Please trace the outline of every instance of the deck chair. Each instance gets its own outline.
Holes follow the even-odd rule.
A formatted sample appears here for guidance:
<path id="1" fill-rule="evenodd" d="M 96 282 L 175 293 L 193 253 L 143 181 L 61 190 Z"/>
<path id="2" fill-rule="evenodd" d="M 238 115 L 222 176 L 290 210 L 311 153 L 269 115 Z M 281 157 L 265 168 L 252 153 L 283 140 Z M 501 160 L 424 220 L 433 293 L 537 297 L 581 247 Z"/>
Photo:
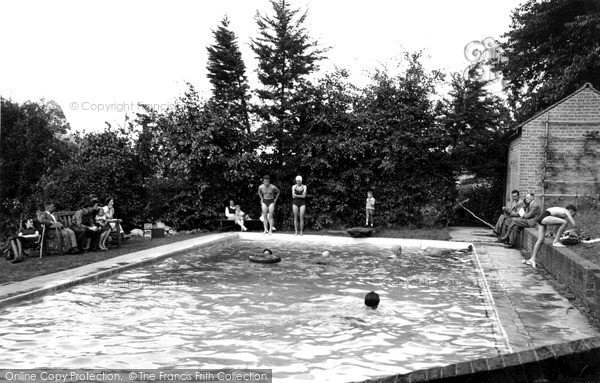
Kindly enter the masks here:
<path id="1" fill-rule="evenodd" d="M 33 249 L 37 250 L 41 249 L 43 237 L 42 231 L 43 229 L 41 223 L 37 219 L 33 219 L 34 228 L 41 234 L 36 240 L 31 240 L 21 241 L 21 248 L 23 251 Z M 19 227 L 18 232 L 20 232 L 24 229 L 23 222 L 23 218 L 19 222 Z M 14 240 L 17 241 L 17 237 L 14 237 Z"/>
<path id="2" fill-rule="evenodd" d="M 42 212 L 38 212 L 38 219 L 34 220 L 34 226 L 36 225 L 36 221 L 39 226 L 39 230 L 41 234 L 40 255 L 40 259 L 44 254 L 48 255 L 55 251 L 58 255 L 63 255 L 63 246 L 62 233 L 58 228 L 43 224 L 39 220 L 39 214 Z"/>

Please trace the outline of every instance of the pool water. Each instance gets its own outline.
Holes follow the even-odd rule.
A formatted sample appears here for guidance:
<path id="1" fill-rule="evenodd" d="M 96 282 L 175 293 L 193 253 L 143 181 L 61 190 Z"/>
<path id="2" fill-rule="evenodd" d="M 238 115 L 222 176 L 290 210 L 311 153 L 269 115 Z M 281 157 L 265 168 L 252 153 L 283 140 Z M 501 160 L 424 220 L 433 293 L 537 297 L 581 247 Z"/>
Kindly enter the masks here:
<path id="1" fill-rule="evenodd" d="M 508 352 L 491 303 L 488 299 L 472 252 L 465 251 L 404 249 L 400 256 L 392 259 L 398 248 L 362 244 L 353 246 L 275 241 L 241 241 L 184 254 L 92 284 L 83 285 L 0 311 L 0 368 L 96 368 L 119 369 L 182 368 L 272 368 L 274 381 L 301 381 L 340 382 L 363 380 Z M 262 252 L 262 248 L 269 248 L 283 260 L 275 265 L 248 262 L 248 254 Z M 364 306 L 364 296 L 373 289 L 382 298 L 376 311 Z M 321 257 L 324 250 L 329 251 L 330 257 Z"/>

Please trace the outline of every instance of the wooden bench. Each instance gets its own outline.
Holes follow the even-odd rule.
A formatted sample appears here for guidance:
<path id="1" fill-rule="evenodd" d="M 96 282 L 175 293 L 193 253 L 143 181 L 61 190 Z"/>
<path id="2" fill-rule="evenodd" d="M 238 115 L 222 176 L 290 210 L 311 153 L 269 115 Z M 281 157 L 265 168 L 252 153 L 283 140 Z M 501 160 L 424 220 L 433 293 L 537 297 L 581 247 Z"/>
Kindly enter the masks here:
<path id="1" fill-rule="evenodd" d="M 229 219 L 222 217 L 218 218 L 219 224 L 219 231 L 226 231 L 235 229 L 240 227 L 236 225 L 234 220 Z M 249 231 L 255 230 L 258 231 L 262 231 L 264 228 L 263 222 L 258 219 L 244 219 L 244 224 Z"/>

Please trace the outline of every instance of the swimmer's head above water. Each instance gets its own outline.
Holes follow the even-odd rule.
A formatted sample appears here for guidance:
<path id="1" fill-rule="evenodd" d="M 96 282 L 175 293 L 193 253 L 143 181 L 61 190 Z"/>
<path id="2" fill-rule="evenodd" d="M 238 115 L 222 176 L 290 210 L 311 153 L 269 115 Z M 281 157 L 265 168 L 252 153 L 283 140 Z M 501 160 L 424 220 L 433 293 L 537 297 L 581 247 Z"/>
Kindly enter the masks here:
<path id="1" fill-rule="evenodd" d="M 375 309 L 377 308 L 380 301 L 379 295 L 376 292 L 372 291 L 367 294 L 366 295 L 364 301 L 366 306 L 373 308 L 371 309 Z"/>
<path id="2" fill-rule="evenodd" d="M 272 255 L 272 251 L 269 249 L 264 249 L 263 252 L 264 255 Z"/>

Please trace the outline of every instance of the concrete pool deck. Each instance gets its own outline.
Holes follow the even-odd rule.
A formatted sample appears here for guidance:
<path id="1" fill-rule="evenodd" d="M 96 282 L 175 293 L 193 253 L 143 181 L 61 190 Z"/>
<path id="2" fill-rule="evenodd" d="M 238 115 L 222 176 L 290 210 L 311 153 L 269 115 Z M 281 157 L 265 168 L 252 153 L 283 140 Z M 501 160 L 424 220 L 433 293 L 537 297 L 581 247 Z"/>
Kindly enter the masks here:
<path id="1" fill-rule="evenodd" d="M 511 348 L 516 352 L 600 335 L 597 329 L 590 325 L 585 316 L 564 297 L 558 293 L 539 271 L 521 263 L 523 259 L 520 250 L 506 248 L 496 242 L 496 238 L 491 236 L 491 229 L 481 228 L 452 228 L 451 233 L 453 240 L 469 242 L 473 244 L 496 306 L 498 315 L 508 337 Z"/>
<path id="2" fill-rule="evenodd" d="M 530 350 L 542 346 L 598 336 L 599 332 L 589 324 L 585 317 L 565 298 L 560 295 L 543 276 L 530 267 L 523 265 L 520 251 L 505 248 L 495 243 L 495 238 L 490 237 L 491 230 L 484 228 L 451 228 L 452 242 L 444 242 L 444 247 L 462 249 L 472 242 L 491 294 L 494 300 L 498 316 L 507 336 L 510 347 L 514 351 Z M 33 299 L 83 283 L 94 281 L 180 253 L 205 246 L 212 246 L 232 241 L 241 238 L 265 238 L 262 234 L 250 233 L 226 233 L 208 235 L 121 256 L 73 269 L 34 278 L 28 280 L 0 285 L 0 308 Z M 404 241 L 408 247 L 420 244 L 433 245 L 432 241 L 371 238 L 363 239 L 353 239 L 349 237 L 329 237 L 332 241 L 340 243 L 381 242 L 385 245 Z M 310 236 L 298 237 L 288 234 L 275 234 L 270 238 L 291 241 L 323 241 L 323 236 Z"/>

